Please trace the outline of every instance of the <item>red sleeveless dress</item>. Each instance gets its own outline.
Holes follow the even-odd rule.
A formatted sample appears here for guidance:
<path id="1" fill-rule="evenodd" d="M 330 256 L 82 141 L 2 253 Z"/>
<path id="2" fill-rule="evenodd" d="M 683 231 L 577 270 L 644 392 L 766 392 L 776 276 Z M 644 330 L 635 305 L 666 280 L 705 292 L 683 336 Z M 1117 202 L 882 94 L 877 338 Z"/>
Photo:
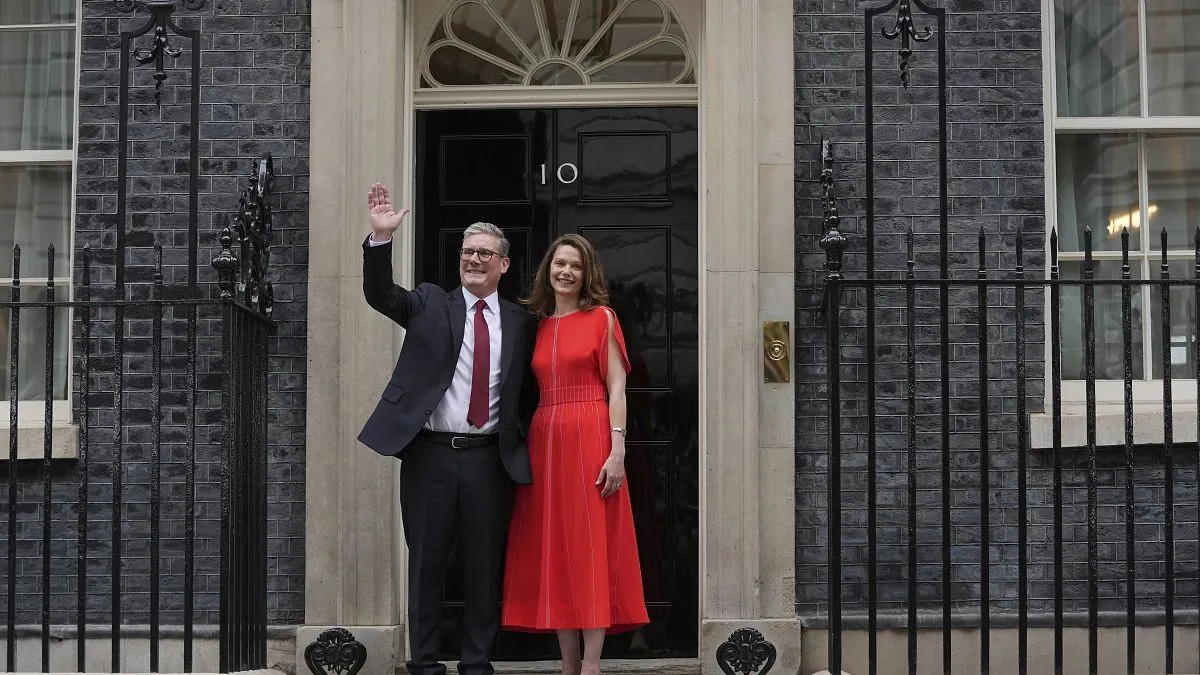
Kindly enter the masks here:
<path id="1" fill-rule="evenodd" d="M 507 630 L 538 632 L 559 629 L 606 629 L 609 634 L 627 631 L 648 624 L 628 484 L 605 500 L 596 479 L 611 450 L 612 439 L 605 380 L 608 367 L 608 308 L 601 308 L 540 321 L 531 365 L 540 388 L 540 401 L 529 431 L 528 441 L 533 484 L 517 486 L 507 546 L 501 624 Z M 629 364 L 621 328 L 613 315 L 614 331 L 626 372 Z"/>

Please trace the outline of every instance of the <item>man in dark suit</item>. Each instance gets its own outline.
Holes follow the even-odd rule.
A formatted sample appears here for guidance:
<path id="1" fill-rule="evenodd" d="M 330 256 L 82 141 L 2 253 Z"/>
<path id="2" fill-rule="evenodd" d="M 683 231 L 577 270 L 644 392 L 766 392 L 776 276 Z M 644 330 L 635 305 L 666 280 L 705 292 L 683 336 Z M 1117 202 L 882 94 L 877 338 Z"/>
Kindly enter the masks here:
<path id="1" fill-rule="evenodd" d="M 360 441 L 377 452 L 401 459 L 401 515 L 409 552 L 409 672 L 418 675 L 444 675 L 446 668 L 437 661 L 444 583 L 451 545 L 457 541 L 463 564 L 465 605 L 459 671 L 464 675 L 491 675 L 489 650 L 498 631 L 501 576 L 514 482 L 526 484 L 532 482 L 525 436 L 536 400 L 536 388 L 528 370 L 537 323 L 529 313 L 497 296 L 498 281 L 509 268 L 508 242 L 497 226 L 479 222 L 467 228 L 458 256 L 461 286 L 448 291 L 427 282 L 410 291 L 395 284 L 392 278 L 392 236 L 409 210 L 396 211 L 385 186 L 375 184 L 368 195 L 372 233 L 364 243 L 364 294 L 369 305 L 406 329 L 402 350 L 382 397 L 359 435 Z"/>

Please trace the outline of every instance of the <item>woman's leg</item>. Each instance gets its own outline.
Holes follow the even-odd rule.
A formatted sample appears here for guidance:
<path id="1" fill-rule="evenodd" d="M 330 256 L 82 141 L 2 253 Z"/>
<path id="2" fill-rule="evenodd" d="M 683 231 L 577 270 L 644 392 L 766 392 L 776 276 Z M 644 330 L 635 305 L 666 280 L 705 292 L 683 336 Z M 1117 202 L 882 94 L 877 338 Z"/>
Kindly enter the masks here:
<path id="1" fill-rule="evenodd" d="M 581 667 L 580 631 L 576 629 L 557 630 L 562 662 L 562 675 L 580 675 Z"/>
<path id="2" fill-rule="evenodd" d="M 589 629 L 582 631 L 584 646 L 583 662 L 581 671 L 582 675 L 599 675 L 600 671 L 600 661 L 606 629 Z"/>

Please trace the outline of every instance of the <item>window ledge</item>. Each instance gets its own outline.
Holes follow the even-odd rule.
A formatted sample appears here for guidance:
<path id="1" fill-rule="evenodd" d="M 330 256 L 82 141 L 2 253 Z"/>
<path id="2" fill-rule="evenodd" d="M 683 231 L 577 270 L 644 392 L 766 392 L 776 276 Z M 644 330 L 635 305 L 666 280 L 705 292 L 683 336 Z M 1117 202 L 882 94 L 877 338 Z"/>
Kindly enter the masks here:
<path id="1" fill-rule="evenodd" d="M 1164 441 L 1164 410 L 1161 404 L 1135 405 L 1133 416 L 1133 445 L 1162 445 Z M 1125 425 L 1124 412 L 1122 406 L 1099 406 L 1096 415 L 1096 442 L 1098 447 L 1113 446 L 1123 446 L 1125 442 Z M 1087 446 L 1087 414 L 1081 407 L 1064 405 L 1061 429 L 1061 448 L 1079 448 Z M 1195 443 L 1197 439 L 1198 412 L 1194 402 L 1175 406 L 1172 411 L 1173 431 L 1174 444 Z M 1053 448 L 1053 417 L 1050 412 L 1030 414 L 1031 448 L 1035 450 L 1048 450 Z"/>
<path id="2" fill-rule="evenodd" d="M 18 424 L 17 431 L 17 455 L 19 460 L 45 459 L 45 425 L 34 423 Z M 78 424 L 56 423 L 51 428 L 51 457 L 56 460 L 71 459 L 78 459 Z M 10 458 L 10 427 L 0 427 L 0 462 L 7 462 Z"/>

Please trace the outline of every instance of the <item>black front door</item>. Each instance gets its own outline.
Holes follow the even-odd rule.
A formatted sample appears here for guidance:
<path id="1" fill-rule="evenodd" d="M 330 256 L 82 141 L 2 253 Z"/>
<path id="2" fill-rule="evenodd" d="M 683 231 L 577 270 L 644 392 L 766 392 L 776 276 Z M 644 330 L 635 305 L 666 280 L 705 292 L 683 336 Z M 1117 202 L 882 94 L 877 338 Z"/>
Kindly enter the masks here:
<path id="1" fill-rule="evenodd" d="M 605 658 L 697 656 L 699 568 L 698 235 L 698 159 L 697 114 L 695 108 L 642 108 L 634 109 L 530 110 L 425 112 L 418 116 L 418 200 L 416 214 L 416 279 L 452 288 L 458 284 L 456 251 L 466 226 L 480 220 L 501 226 L 511 242 L 512 267 L 501 284 L 500 294 L 513 301 L 528 291 L 535 268 L 549 243 L 560 234 L 577 231 L 596 245 L 607 275 L 612 305 L 626 333 L 632 369 L 628 382 L 629 418 L 627 469 L 650 625 L 638 631 L 606 639 Z M 559 655 L 555 636 L 504 632 L 496 645 L 496 659 L 554 659 Z M 443 653 L 448 660 L 458 653 L 462 593 L 461 568 L 456 555 L 448 572 Z"/>

